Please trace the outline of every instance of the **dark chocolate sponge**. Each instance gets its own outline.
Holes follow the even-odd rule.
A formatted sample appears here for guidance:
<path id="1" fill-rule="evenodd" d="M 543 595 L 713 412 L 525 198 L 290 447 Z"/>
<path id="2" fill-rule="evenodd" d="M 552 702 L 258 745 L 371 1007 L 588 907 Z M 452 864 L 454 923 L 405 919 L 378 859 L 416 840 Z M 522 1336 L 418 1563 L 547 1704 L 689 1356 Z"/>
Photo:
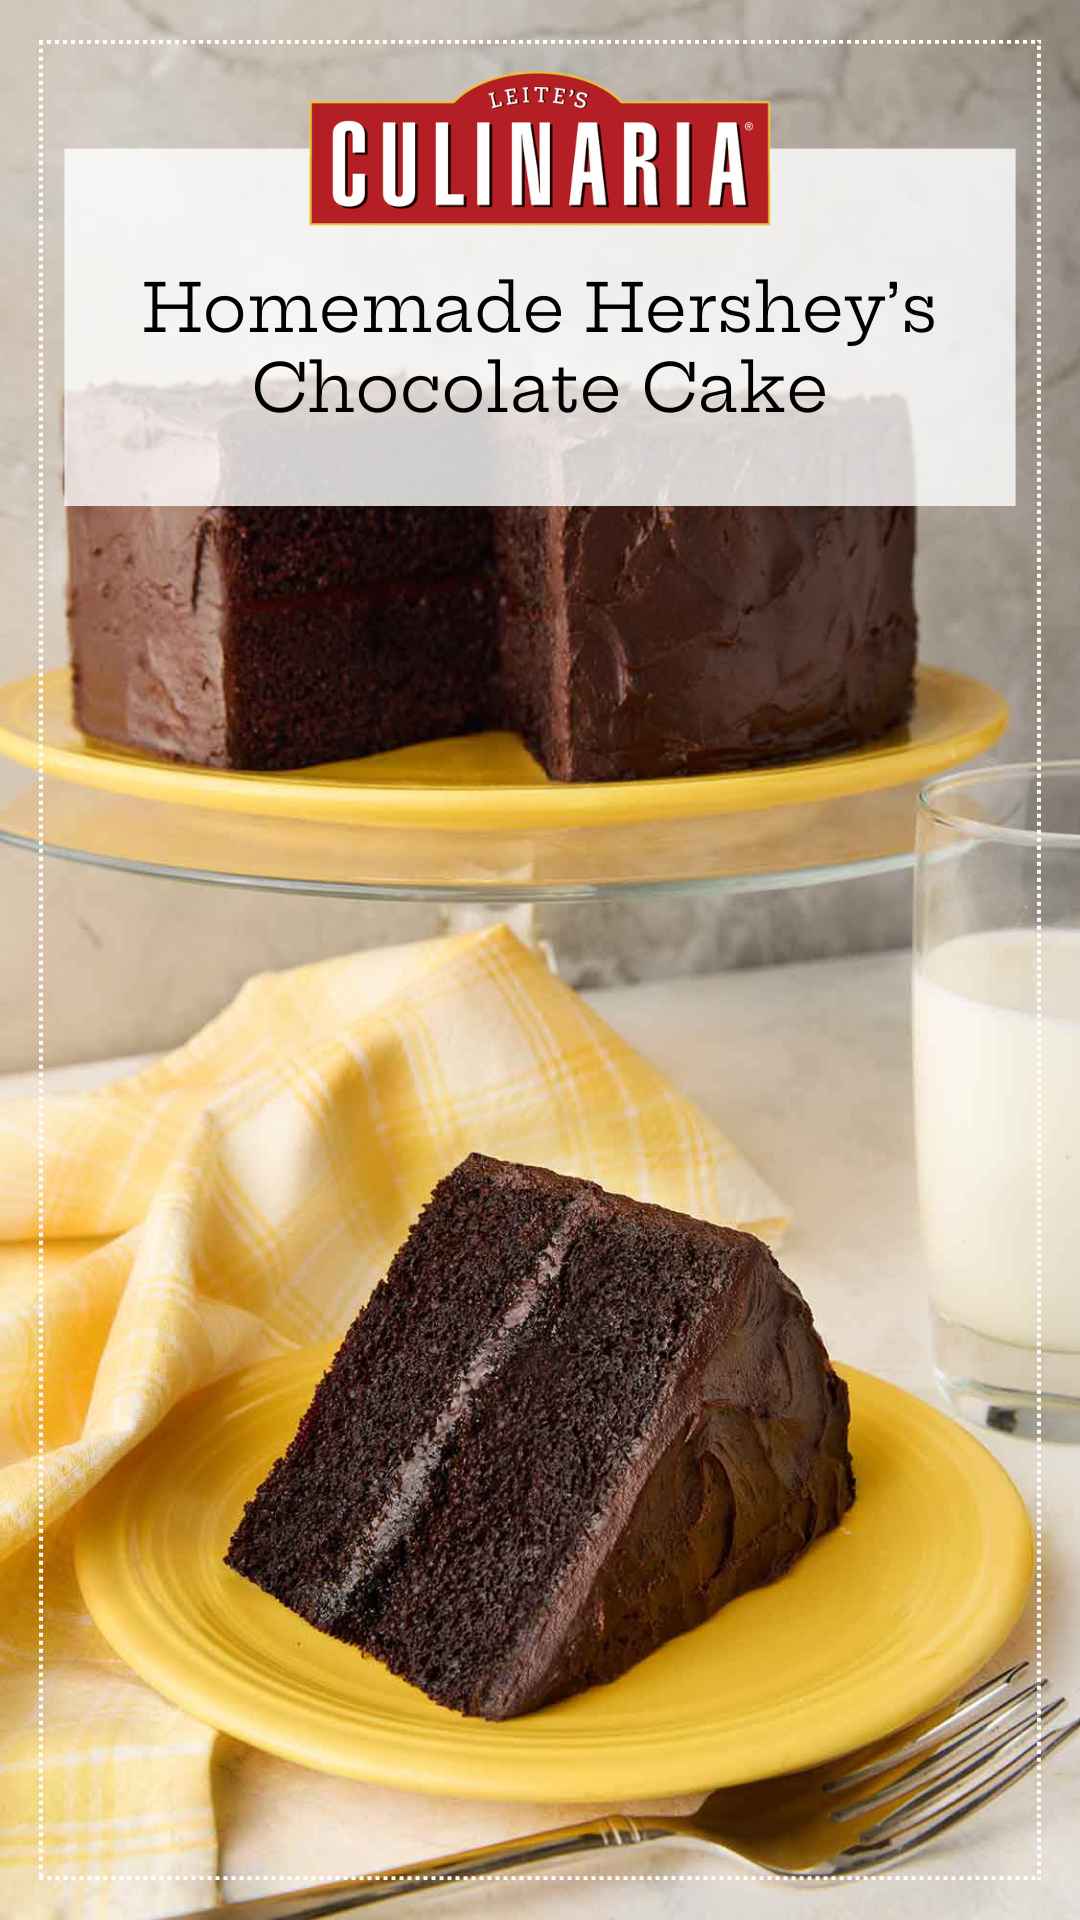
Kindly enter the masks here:
<path id="1" fill-rule="evenodd" d="M 912 595 L 914 511 L 902 508 L 73 508 L 68 510 L 69 610 L 77 721 L 89 735 L 204 765 L 275 769 L 339 759 L 495 726 L 519 731 L 552 779 L 597 781 L 716 771 L 860 746 L 909 716 L 917 635 Z"/>
<path id="2" fill-rule="evenodd" d="M 319 1386 L 291 1445 L 246 1508 L 227 1553 L 228 1564 L 318 1627 L 373 1654 L 442 1704 L 495 1720 L 523 1713 L 616 1675 L 739 1594 L 780 1576 L 815 1538 L 835 1526 L 853 1498 L 846 1387 L 830 1366 L 804 1301 L 765 1246 L 751 1236 L 606 1193 L 592 1183 L 473 1155 L 440 1184 Z"/>

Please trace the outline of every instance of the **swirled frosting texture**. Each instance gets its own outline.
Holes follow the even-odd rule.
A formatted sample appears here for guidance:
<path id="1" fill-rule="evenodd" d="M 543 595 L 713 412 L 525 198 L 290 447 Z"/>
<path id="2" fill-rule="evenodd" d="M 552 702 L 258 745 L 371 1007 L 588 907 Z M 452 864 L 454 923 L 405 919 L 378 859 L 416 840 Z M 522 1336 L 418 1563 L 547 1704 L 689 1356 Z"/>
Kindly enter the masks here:
<path id="1" fill-rule="evenodd" d="M 579 508 L 566 514 L 563 532 L 565 615 L 568 645 L 565 777 L 594 780 L 706 771 L 775 761 L 858 745 L 908 718 L 917 640 L 912 588 L 914 517 L 911 509 Z"/>
<path id="2" fill-rule="evenodd" d="M 813 1541 L 836 1525 L 854 1498 L 854 1478 L 847 1447 L 848 1399 L 846 1386 L 828 1364 L 804 1303 L 785 1276 L 753 1261 L 736 1321 L 710 1353 L 708 1333 L 700 1339 L 707 1356 L 687 1370 L 658 1422 L 653 1454 L 636 1493 L 631 1475 L 613 1502 L 603 1535 L 569 1571 L 548 1622 L 519 1654 L 513 1678 L 518 1710 L 612 1678 L 666 1640 L 701 1623 L 729 1601 L 782 1575 Z"/>

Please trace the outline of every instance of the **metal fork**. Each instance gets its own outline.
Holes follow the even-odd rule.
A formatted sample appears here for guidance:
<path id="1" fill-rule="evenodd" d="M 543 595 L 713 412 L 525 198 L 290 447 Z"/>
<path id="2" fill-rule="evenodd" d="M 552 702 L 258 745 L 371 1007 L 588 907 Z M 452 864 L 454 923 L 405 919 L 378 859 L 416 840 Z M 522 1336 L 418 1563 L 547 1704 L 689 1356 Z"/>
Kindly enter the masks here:
<path id="1" fill-rule="evenodd" d="M 309 1920 L 516 1869 L 537 1869 L 564 1858 L 668 1838 L 701 1841 L 778 1879 L 828 1879 L 876 1873 L 892 1868 L 1020 1781 L 1080 1728 L 1080 1717 L 1044 1733 L 1043 1726 L 1065 1707 L 1064 1696 L 1045 1700 L 1046 1681 L 1019 1683 L 1030 1663 L 1015 1664 L 899 1735 L 835 1764 L 799 1775 L 715 1792 L 689 1817 L 609 1815 L 532 1836 L 330 1885 L 259 1897 L 227 1905 L 228 1920 Z M 188 1914 L 183 1920 L 221 1920 L 221 1907 Z"/>

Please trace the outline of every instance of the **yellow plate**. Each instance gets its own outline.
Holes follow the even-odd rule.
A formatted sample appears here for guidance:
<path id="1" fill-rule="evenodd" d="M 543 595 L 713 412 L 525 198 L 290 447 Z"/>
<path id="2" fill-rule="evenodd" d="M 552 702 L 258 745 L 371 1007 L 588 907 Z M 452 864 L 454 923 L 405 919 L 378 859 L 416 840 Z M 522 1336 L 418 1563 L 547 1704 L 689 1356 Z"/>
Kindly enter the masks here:
<path id="1" fill-rule="evenodd" d="M 254 815 L 345 824 L 480 830 L 543 829 L 681 820 L 767 808 L 798 806 L 917 782 L 977 755 L 999 738 L 1007 722 L 1007 705 L 997 693 L 967 676 L 924 665 L 919 668 L 915 709 L 910 724 L 864 749 L 775 768 L 669 779 L 572 785 L 549 782 L 516 737 L 503 732 L 439 741 L 358 760 L 276 774 L 212 771 L 181 766 L 90 740 L 71 721 L 70 672 L 60 668 L 44 675 L 44 772 L 58 779 L 134 798 Z M 33 677 L 0 688 L 0 754 L 26 765 L 37 765 L 37 680 Z"/>
<path id="2" fill-rule="evenodd" d="M 313 1768 L 405 1788 L 503 1800 L 613 1800 L 702 1790 L 814 1765 L 906 1725 L 962 1684 L 998 1649 L 1025 1606 L 1033 1565 L 1031 1527 L 1018 1493 L 990 1455 L 956 1424 L 891 1385 L 849 1369 L 858 1497 L 842 1528 L 821 1541 L 779 1582 L 736 1601 L 699 1629 L 670 1642 L 619 1680 L 519 1720 L 492 1725 L 441 1709 L 374 1661 L 318 1632 L 221 1564 L 243 1504 L 294 1431 L 329 1352 L 321 1347 L 250 1369 L 188 1401 L 96 1491 L 77 1539 L 77 1568 L 86 1604 L 106 1639 L 140 1676 L 188 1712 L 241 1739 Z"/>

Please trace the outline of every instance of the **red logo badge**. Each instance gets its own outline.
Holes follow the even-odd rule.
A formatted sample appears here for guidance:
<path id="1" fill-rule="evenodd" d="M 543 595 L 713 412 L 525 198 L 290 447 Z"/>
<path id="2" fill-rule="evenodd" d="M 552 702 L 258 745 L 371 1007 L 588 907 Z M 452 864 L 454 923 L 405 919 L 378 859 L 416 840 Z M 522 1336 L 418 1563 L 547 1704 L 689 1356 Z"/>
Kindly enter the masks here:
<path id="1" fill-rule="evenodd" d="M 769 217 L 769 106 L 763 102 L 624 102 L 594 83 L 555 73 L 523 73 L 483 83 L 451 103 L 312 103 L 310 137 L 311 219 L 314 224 L 427 223 L 767 224 Z"/>

